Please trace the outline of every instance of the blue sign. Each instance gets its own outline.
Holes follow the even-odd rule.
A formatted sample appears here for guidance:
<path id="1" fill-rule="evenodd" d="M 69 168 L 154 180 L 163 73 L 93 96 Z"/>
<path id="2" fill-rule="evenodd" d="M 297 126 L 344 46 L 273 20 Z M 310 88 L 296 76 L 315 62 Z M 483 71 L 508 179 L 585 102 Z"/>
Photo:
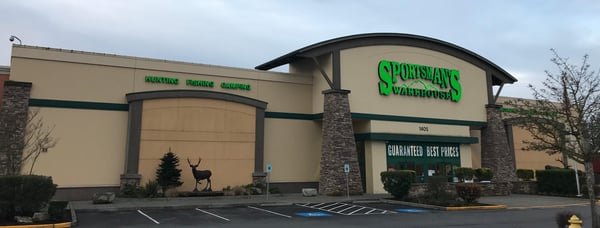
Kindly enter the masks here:
<path id="1" fill-rule="evenodd" d="M 400 209 L 396 209 L 394 210 L 398 212 L 409 213 L 422 213 L 431 212 L 428 210 L 413 208 L 401 208 Z"/>
<path id="2" fill-rule="evenodd" d="M 345 173 L 349 173 L 350 169 L 350 168 L 349 164 L 344 164 L 344 171 Z"/>
<path id="3" fill-rule="evenodd" d="M 328 217 L 332 216 L 331 214 L 323 212 L 302 212 L 300 213 L 296 213 L 296 215 L 304 217 Z"/>
<path id="4" fill-rule="evenodd" d="M 269 173 L 272 171 L 272 166 L 269 162 L 266 167 L 266 172 Z"/>

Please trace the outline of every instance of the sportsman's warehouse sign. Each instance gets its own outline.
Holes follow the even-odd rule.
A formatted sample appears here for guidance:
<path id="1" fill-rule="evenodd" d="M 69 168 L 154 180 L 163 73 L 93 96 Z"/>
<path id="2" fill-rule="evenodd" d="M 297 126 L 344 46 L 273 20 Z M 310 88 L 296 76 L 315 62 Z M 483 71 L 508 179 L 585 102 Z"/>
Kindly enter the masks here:
<path id="1" fill-rule="evenodd" d="M 458 70 L 407 63 L 402 63 L 386 60 L 380 60 L 378 67 L 379 83 L 378 83 L 380 95 L 387 96 L 391 94 L 405 96 L 432 98 L 444 100 L 449 100 L 455 102 L 459 102 L 461 98 L 462 92 L 460 81 L 460 73 Z"/>

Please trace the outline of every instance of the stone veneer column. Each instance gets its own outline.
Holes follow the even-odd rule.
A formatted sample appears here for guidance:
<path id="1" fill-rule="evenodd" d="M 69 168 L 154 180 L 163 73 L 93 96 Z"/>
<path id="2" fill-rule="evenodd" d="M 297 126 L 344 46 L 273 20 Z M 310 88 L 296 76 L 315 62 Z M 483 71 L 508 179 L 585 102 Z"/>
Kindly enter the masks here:
<path id="1" fill-rule="evenodd" d="M 494 174 L 492 181 L 497 182 L 508 182 L 516 180 L 515 161 L 515 154 L 510 149 L 507 135 L 501 115 L 500 109 L 502 105 L 493 105 L 489 104 L 486 105 L 487 117 L 487 127 L 482 130 L 481 139 L 481 166 L 487 168 L 491 168 Z"/>
<path id="2" fill-rule="evenodd" d="M 344 172 L 344 164 L 348 163 L 350 165 L 349 182 L 349 188 L 350 194 L 363 194 L 361 178 L 357 158 L 356 144 L 354 136 L 352 121 L 348 97 L 349 90 L 328 90 L 323 92 L 324 96 L 324 108 L 322 128 L 322 139 L 320 169 L 319 193 L 329 195 L 346 195 L 346 175 Z"/>
<path id="3" fill-rule="evenodd" d="M 21 162 L 24 144 L 24 139 L 27 121 L 30 94 L 32 83 L 28 82 L 4 81 L 4 93 L 0 111 L 0 175 L 15 174 L 19 174 L 21 170 Z M 7 173 L 8 170 L 18 170 L 19 172 L 15 173 Z"/>

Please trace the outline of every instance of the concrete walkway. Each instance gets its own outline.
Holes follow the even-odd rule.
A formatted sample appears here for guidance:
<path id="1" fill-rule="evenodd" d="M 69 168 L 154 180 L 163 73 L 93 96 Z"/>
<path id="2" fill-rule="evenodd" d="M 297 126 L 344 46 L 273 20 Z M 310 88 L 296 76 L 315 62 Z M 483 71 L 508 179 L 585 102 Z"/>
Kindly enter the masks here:
<path id="1" fill-rule="evenodd" d="M 378 202 L 383 199 L 388 199 L 393 198 L 388 194 L 368 194 L 357 196 L 350 196 L 350 200 L 345 196 L 334 197 L 332 196 L 324 196 L 304 197 L 300 194 L 278 194 L 274 195 L 269 195 L 268 200 L 266 195 L 244 196 L 193 197 L 161 198 L 148 199 L 118 198 L 111 204 L 94 204 L 90 201 L 71 201 L 72 208 L 79 212 L 90 211 L 109 211 L 132 210 L 154 208 L 212 208 L 257 205 L 290 205 L 296 203 L 315 203 L 338 202 Z M 498 205 L 506 205 L 508 209 L 546 208 L 553 207 L 559 207 L 579 205 L 588 205 L 589 200 L 580 198 L 557 197 L 547 196 L 513 194 L 509 196 L 493 196 L 480 198 L 479 202 L 487 204 Z"/>

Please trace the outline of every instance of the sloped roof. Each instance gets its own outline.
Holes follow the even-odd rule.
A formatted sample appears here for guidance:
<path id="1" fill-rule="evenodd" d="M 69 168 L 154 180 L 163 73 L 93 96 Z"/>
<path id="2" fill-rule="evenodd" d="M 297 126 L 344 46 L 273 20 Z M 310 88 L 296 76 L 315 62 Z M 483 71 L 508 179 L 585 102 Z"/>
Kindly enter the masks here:
<path id="1" fill-rule="evenodd" d="M 368 46 L 387 45 L 397 45 L 418 47 L 436 51 L 450 55 L 471 63 L 479 67 L 492 74 L 492 85 L 499 85 L 505 83 L 515 83 L 517 79 L 500 67 L 483 57 L 473 52 L 454 44 L 428 37 L 409 34 L 395 33 L 368 33 L 348 36 L 332 39 L 304 47 L 272 60 L 255 67 L 258 70 L 269 70 L 279 66 L 291 63 L 299 59 L 310 58 L 326 54 L 345 49 Z"/>

